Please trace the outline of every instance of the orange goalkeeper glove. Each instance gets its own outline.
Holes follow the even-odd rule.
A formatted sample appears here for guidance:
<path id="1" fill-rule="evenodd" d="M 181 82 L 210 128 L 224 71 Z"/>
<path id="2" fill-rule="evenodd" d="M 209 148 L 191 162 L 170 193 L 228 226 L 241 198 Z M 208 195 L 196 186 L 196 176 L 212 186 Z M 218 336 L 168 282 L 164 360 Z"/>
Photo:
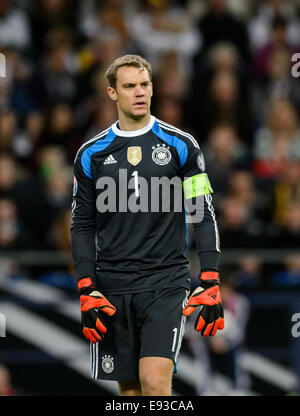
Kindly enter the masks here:
<path id="1" fill-rule="evenodd" d="M 104 335 L 107 331 L 106 327 L 103 323 L 103 312 L 110 316 L 115 315 L 116 309 L 95 287 L 91 279 L 89 278 L 83 278 L 78 281 L 78 289 L 80 297 L 80 304 L 83 332 L 83 333 L 87 340 L 91 341 L 93 344 L 103 339 Z"/>
<path id="2" fill-rule="evenodd" d="M 224 315 L 219 286 L 220 284 L 219 277 L 219 273 L 214 271 L 202 271 L 200 278 L 200 286 L 197 287 L 191 295 L 187 304 L 183 311 L 183 315 L 189 316 L 200 306 L 201 308 L 194 325 L 196 331 L 201 331 L 201 334 L 206 337 L 215 335 L 218 329 L 221 330 L 224 328 Z"/>

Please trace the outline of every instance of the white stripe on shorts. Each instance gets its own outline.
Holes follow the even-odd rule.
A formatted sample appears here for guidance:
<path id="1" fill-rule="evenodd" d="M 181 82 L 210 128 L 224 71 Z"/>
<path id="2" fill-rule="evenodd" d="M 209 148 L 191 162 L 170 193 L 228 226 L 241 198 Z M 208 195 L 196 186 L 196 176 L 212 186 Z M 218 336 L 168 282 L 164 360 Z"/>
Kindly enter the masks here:
<path id="1" fill-rule="evenodd" d="M 98 375 L 98 343 L 96 344 L 92 344 L 94 343 L 90 342 L 90 350 L 91 368 L 91 372 L 92 378 L 96 379 Z"/>
<path id="2" fill-rule="evenodd" d="M 175 364 L 177 361 L 178 355 L 180 350 L 184 333 L 186 320 L 187 317 L 184 315 L 182 315 L 180 329 L 178 340 L 178 343 L 175 355 Z M 186 296 L 183 301 L 182 306 L 183 310 L 184 309 L 188 301 L 190 291 L 186 290 Z"/>

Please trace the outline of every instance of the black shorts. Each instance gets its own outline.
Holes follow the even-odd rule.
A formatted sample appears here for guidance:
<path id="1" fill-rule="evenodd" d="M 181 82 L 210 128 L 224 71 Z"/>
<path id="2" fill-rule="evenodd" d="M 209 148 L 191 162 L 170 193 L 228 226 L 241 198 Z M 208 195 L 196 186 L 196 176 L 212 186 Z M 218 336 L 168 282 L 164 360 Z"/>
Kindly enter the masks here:
<path id="1" fill-rule="evenodd" d="M 90 344 L 92 378 L 99 379 L 125 381 L 134 381 L 139 379 L 138 371 L 140 358 L 154 356 L 170 358 L 176 364 L 183 336 L 186 318 L 181 312 L 188 300 L 189 290 L 182 288 L 162 289 L 149 292 L 107 296 L 108 300 L 118 309 L 113 317 L 104 318 L 107 329 L 104 339 L 96 344 Z"/>

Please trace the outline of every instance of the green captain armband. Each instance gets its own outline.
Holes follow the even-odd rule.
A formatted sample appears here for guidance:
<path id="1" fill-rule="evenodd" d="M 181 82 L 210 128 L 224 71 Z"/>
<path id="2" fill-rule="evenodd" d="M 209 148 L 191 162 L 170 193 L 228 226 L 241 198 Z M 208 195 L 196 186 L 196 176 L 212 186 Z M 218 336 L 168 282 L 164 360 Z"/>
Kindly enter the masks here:
<path id="1" fill-rule="evenodd" d="M 183 187 L 185 199 L 191 199 L 191 198 L 207 194 L 213 193 L 213 191 L 206 173 L 202 173 L 191 177 L 183 181 Z"/>

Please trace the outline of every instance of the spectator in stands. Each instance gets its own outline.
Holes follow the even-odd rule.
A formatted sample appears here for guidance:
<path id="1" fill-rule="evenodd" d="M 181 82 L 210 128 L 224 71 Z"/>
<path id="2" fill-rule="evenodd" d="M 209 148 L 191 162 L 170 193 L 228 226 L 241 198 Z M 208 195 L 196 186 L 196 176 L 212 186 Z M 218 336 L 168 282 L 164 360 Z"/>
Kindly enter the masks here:
<path id="1" fill-rule="evenodd" d="M 265 125 L 258 130 L 255 136 L 254 151 L 254 163 L 253 168 L 254 172 L 258 177 L 265 178 L 275 178 L 282 173 L 287 160 L 300 160 L 300 133 L 296 110 L 292 103 L 285 99 L 278 99 L 273 102 L 270 108 Z"/>
<path id="2" fill-rule="evenodd" d="M 11 190 L 15 183 L 17 178 L 17 170 L 16 165 L 12 156 L 10 153 L 1 152 L 0 155 L 0 192 L 8 192 Z"/>
<path id="3" fill-rule="evenodd" d="M 114 59 L 119 56 L 120 56 L 124 53 L 136 53 L 137 49 L 130 44 L 129 46 L 125 44 L 121 36 L 115 32 L 111 34 L 107 34 L 100 39 L 95 39 L 94 46 L 95 54 L 102 68 L 107 68 L 107 65 L 110 59 Z"/>
<path id="4" fill-rule="evenodd" d="M 68 206 L 53 217 L 53 221 L 50 225 L 48 233 L 48 249 L 56 251 L 62 251 L 66 253 L 71 249 L 70 227 L 71 221 L 71 210 Z M 70 263 L 63 264 L 52 267 L 49 267 L 38 276 L 38 279 L 47 284 L 63 288 L 70 288 L 74 291 L 76 287 L 73 276 L 75 272 L 74 265 L 70 260 Z"/>
<path id="5" fill-rule="evenodd" d="M 99 99 L 98 106 L 96 102 L 95 102 L 90 115 L 91 117 L 90 123 L 86 133 L 84 136 L 84 141 L 88 140 L 107 128 L 117 120 L 118 118 L 116 111 L 116 107 L 111 100 L 106 99 L 101 101 Z"/>
<path id="6" fill-rule="evenodd" d="M 0 46 L 0 52 L 4 53 L 5 59 L 6 73 L 6 77 L 2 78 L 0 76 L 0 108 L 10 108 L 16 112 L 17 117 L 20 122 L 24 122 L 24 118 L 32 108 L 32 103 L 27 91 L 27 83 L 31 73 L 31 66 L 30 59 L 24 57 L 21 52 L 15 49 L 7 49 L 1 50 Z"/>
<path id="7" fill-rule="evenodd" d="M 0 3 L 0 47 L 11 49 L 15 49 L 23 51 L 30 47 L 31 41 L 31 35 L 29 21 L 27 16 L 22 10 L 18 8 L 14 5 L 12 0 L 2 0 Z"/>
<path id="8" fill-rule="evenodd" d="M 269 247 L 284 248 L 292 248 L 299 249 L 300 243 L 300 206 L 299 202 L 292 202 L 287 208 L 283 221 L 282 225 L 279 225 L 272 223 L 269 224 L 267 237 L 269 237 L 268 243 Z"/>
<path id="9" fill-rule="evenodd" d="M 0 150 L 3 151 L 11 152 L 13 149 L 13 143 L 15 139 L 16 134 L 17 124 L 16 116 L 13 110 L 9 109 L 5 109 L 2 111 L 0 111 Z"/>
<path id="10" fill-rule="evenodd" d="M 223 96 L 230 94 L 227 100 L 227 107 L 231 106 L 236 118 L 230 117 L 232 122 L 234 121 L 239 129 L 239 133 L 244 141 L 250 137 L 243 137 L 251 134 L 250 126 L 246 127 L 243 125 L 251 122 L 249 91 L 250 79 L 248 65 L 244 64 L 235 45 L 229 42 L 221 41 L 211 46 L 207 52 L 205 58 L 201 59 L 198 66 L 195 69 L 188 95 L 189 102 L 186 111 L 186 115 L 189 124 L 196 127 L 199 134 L 206 134 L 211 127 L 211 123 L 208 122 L 216 110 L 217 114 L 216 118 L 220 118 L 220 113 L 225 113 L 223 118 L 229 122 L 228 115 L 229 108 L 221 108 L 225 105 Z M 213 90 L 213 84 L 218 80 L 223 80 L 222 86 L 215 89 L 220 90 L 219 94 Z M 223 92 L 225 87 L 227 87 L 227 94 Z M 243 106 L 239 105 L 243 102 Z"/>
<path id="11" fill-rule="evenodd" d="M 124 2 L 119 0 L 105 0 L 98 3 L 97 8 L 89 15 L 83 18 L 81 25 L 81 30 L 85 38 L 95 40 L 100 39 L 108 34 L 117 34 L 122 39 L 124 43 L 130 42 L 128 30 L 125 21 L 125 15 L 126 9 L 124 6 Z"/>
<path id="12" fill-rule="evenodd" d="M 229 123 L 235 126 L 237 133 L 243 142 L 246 143 L 250 142 L 252 135 L 252 118 L 250 109 L 246 101 L 242 102 L 240 92 L 240 86 L 237 78 L 234 73 L 226 72 L 222 72 L 214 75 L 209 86 L 209 96 L 200 98 L 199 107 L 194 115 L 197 122 L 197 130 L 200 136 L 206 136 L 215 124 L 224 123 Z"/>
<path id="13" fill-rule="evenodd" d="M 37 2 L 31 2 L 30 18 L 34 52 L 35 56 L 39 57 L 43 54 L 46 43 L 47 34 L 52 30 L 58 28 L 63 28 L 76 33 L 77 25 L 76 27 L 77 20 L 78 0 L 42 0 Z"/>
<path id="14" fill-rule="evenodd" d="M 273 28 L 272 40 L 264 47 L 255 54 L 254 59 L 254 73 L 256 82 L 254 83 L 252 91 L 254 103 L 253 103 L 258 120 L 261 120 L 261 114 L 265 114 L 270 102 L 275 99 L 284 98 L 288 99 L 294 104 L 296 108 L 300 105 L 300 85 L 297 79 L 291 76 L 291 60 L 292 54 L 297 51 L 291 47 L 287 42 L 286 37 L 286 22 L 280 16 L 274 19 Z M 299 45 L 300 48 L 300 40 Z"/>
<path id="15" fill-rule="evenodd" d="M 295 107 L 296 110 L 300 103 L 300 87 L 297 79 L 291 76 L 291 55 L 287 49 L 283 47 L 284 48 L 279 48 L 271 52 L 269 58 L 267 68 L 266 77 L 264 82 L 257 82 L 255 87 L 253 89 L 253 97 L 256 116 L 258 121 L 261 121 L 262 116 L 266 113 L 271 102 L 278 99 L 288 99 Z M 300 113 L 298 110 L 298 116 Z"/>
<path id="16" fill-rule="evenodd" d="M 59 146 L 44 146 L 40 149 L 38 158 L 40 163 L 39 167 L 40 169 L 40 173 L 43 178 L 47 178 L 54 173 L 61 171 L 65 167 L 66 163 L 66 156 L 63 148 Z"/>
<path id="17" fill-rule="evenodd" d="M 44 146 L 40 152 L 40 172 L 45 182 L 45 190 L 46 198 L 50 207 L 64 208 L 70 203 L 70 188 L 73 178 L 71 171 L 68 167 L 66 155 L 62 147 L 58 146 Z"/>
<path id="18" fill-rule="evenodd" d="M 17 214 L 23 229 L 28 230 L 28 237 L 30 237 L 30 242 L 31 248 L 43 248 L 49 220 L 49 216 L 48 207 L 46 203 L 44 184 L 39 176 L 34 176 L 29 172 L 19 168 L 14 157 L 9 153 L 2 153 L 0 155 L 0 195 L 13 201 L 16 206 Z"/>
<path id="19" fill-rule="evenodd" d="M 46 126 L 45 131 L 43 137 L 43 144 L 50 145 L 54 145 L 62 147 L 66 153 L 69 163 L 72 163 L 77 151 L 76 146 L 80 143 L 80 139 L 77 135 L 73 117 L 73 110 L 69 103 L 61 102 L 54 105 L 50 108 L 48 119 L 46 121 Z"/>
<path id="20" fill-rule="evenodd" d="M 183 115 L 182 102 L 174 97 L 164 96 L 166 97 L 160 97 L 155 107 L 155 116 L 159 119 L 163 120 L 167 123 L 172 124 L 170 125 L 175 125 L 182 130 L 187 131 L 190 130 L 183 125 L 184 118 Z"/>
<path id="21" fill-rule="evenodd" d="M 91 85 L 92 93 L 94 94 L 93 97 L 96 101 L 96 105 L 99 105 L 100 101 L 104 100 L 107 96 L 107 83 L 105 77 L 105 70 L 101 68 L 95 72 L 91 78 Z"/>
<path id="22" fill-rule="evenodd" d="M 143 53 L 146 59 L 152 64 L 154 74 L 158 67 L 161 55 L 171 50 L 176 51 L 178 58 L 178 63 L 180 70 L 183 75 L 189 74 L 192 69 L 192 57 L 200 45 L 199 37 L 192 18 L 186 9 L 174 4 L 169 0 L 165 0 L 157 2 L 146 0 L 142 6 L 127 20 L 127 27 L 132 39 Z"/>
<path id="23" fill-rule="evenodd" d="M 224 42 L 217 43 L 209 49 L 208 54 L 209 62 L 211 66 L 214 73 L 223 72 L 234 72 L 238 66 L 239 56 L 238 52 L 235 46 L 230 43 L 228 43 Z"/>
<path id="24" fill-rule="evenodd" d="M 300 204 L 300 161 L 288 161 L 284 166 L 282 173 L 278 178 L 274 184 L 274 187 L 272 191 L 272 199 L 271 214 L 270 219 L 276 224 L 281 225 L 284 223 L 287 211 L 289 207 L 292 203 L 296 203 Z"/>
<path id="25" fill-rule="evenodd" d="M 83 38 L 82 45 L 79 52 L 79 57 L 83 70 L 87 72 L 88 81 L 91 74 L 90 71 L 101 69 L 106 70 L 112 60 L 119 56 L 129 53 L 142 53 L 138 49 L 134 41 L 131 37 L 126 22 L 126 16 L 130 7 L 122 1 L 118 0 L 105 0 L 93 5 L 88 12 L 83 15 L 80 22 L 80 32 Z M 132 22 L 131 12 L 129 18 Z"/>
<path id="26" fill-rule="evenodd" d="M 54 211 L 53 216 L 57 215 L 65 208 L 70 206 L 71 201 L 70 200 L 71 196 L 70 195 L 70 187 L 71 179 L 69 170 L 65 169 L 65 170 L 58 171 L 48 176 L 47 180 L 47 184 L 46 195 L 49 205 Z"/>
<path id="27" fill-rule="evenodd" d="M 202 71 L 207 72 L 206 78 L 203 79 L 203 86 L 205 91 L 205 84 L 209 84 L 213 75 L 220 73 L 231 73 L 237 77 L 240 87 L 240 93 L 242 98 L 248 99 L 249 92 L 248 94 L 250 75 L 249 66 L 245 64 L 236 46 L 229 42 L 223 41 L 219 43 L 217 43 L 210 48 L 207 53 L 207 57 L 201 65 Z M 202 74 L 197 71 L 196 74 L 196 78 Z"/>
<path id="28" fill-rule="evenodd" d="M 243 289 L 259 288 L 263 285 L 262 278 L 262 264 L 259 258 L 254 255 L 244 255 L 239 261 L 237 266 L 237 270 L 233 274 L 233 276 L 236 288 Z"/>
<path id="29" fill-rule="evenodd" d="M 210 132 L 207 143 L 203 146 L 201 142 L 199 146 L 203 147 L 207 169 L 214 191 L 214 200 L 217 208 L 218 205 L 225 195 L 228 182 L 233 173 L 238 169 L 247 168 L 249 164 L 248 150 L 238 137 L 233 125 L 226 123 L 222 124 L 217 124 Z"/>
<path id="30" fill-rule="evenodd" d="M 260 248 L 264 243 L 262 239 L 264 230 L 262 222 L 251 216 L 251 214 L 248 206 L 237 197 L 227 197 L 219 204 L 219 221 L 220 239 L 222 242 L 222 246 L 224 249 L 229 248 Z"/>
<path id="31" fill-rule="evenodd" d="M 54 170 L 49 174 L 47 176 L 45 186 L 45 194 L 47 203 L 48 211 L 48 219 L 51 223 L 65 210 L 71 206 L 71 199 L 70 186 L 72 182 L 73 176 L 69 169 L 68 169 L 66 165 L 58 170 Z"/>
<path id="32" fill-rule="evenodd" d="M 300 287 L 300 255 L 297 253 L 290 255 L 286 257 L 284 270 L 279 271 L 275 273 L 272 277 L 272 285 L 276 286 L 285 287 L 289 287 L 293 286 Z"/>
<path id="33" fill-rule="evenodd" d="M 229 180 L 227 194 L 230 197 L 236 198 L 242 202 L 247 207 L 249 211 L 249 215 L 259 221 L 263 222 L 267 217 L 268 210 L 270 202 L 269 199 L 269 195 L 257 189 L 256 187 L 254 178 L 250 171 L 238 170 L 232 174 Z"/>
<path id="34" fill-rule="evenodd" d="M 23 128 L 18 131 L 13 142 L 13 151 L 15 156 L 19 163 L 21 163 L 23 167 L 28 169 L 34 172 L 37 166 L 36 154 L 38 149 L 42 142 L 43 138 L 43 134 L 45 126 L 45 120 L 44 113 L 37 111 L 30 111 L 26 117 Z"/>
<path id="35" fill-rule="evenodd" d="M 101 67 L 94 70 L 88 77 L 88 84 L 85 83 L 85 93 L 82 99 L 78 101 L 78 102 L 74 109 L 74 117 L 76 121 L 76 126 L 81 131 L 83 136 L 85 136 L 87 130 L 95 117 L 97 112 L 101 110 L 102 105 L 104 105 L 106 111 L 108 108 L 108 104 L 111 100 L 108 99 L 106 89 L 107 91 L 107 84 L 105 76 L 105 72 Z M 116 119 L 116 113 L 113 118 Z M 111 124 L 114 122 L 112 120 Z"/>
<path id="36" fill-rule="evenodd" d="M 71 222 L 71 211 L 69 207 L 65 208 L 67 209 L 62 210 L 60 214 L 54 219 L 54 223 L 52 224 L 53 246 L 56 250 L 68 251 L 71 247 L 71 243 L 70 232 L 69 233 Z"/>
<path id="37" fill-rule="evenodd" d="M 279 15 L 280 16 L 275 16 L 272 22 L 272 29 L 269 41 L 261 48 L 256 51 L 253 55 L 254 71 L 254 75 L 260 79 L 267 76 L 268 68 L 268 64 L 271 55 L 274 51 L 279 50 L 283 48 L 288 50 L 290 54 L 293 52 L 293 48 L 289 44 L 287 38 L 287 23 L 286 19 Z"/>
<path id="38" fill-rule="evenodd" d="M 266 45 L 271 40 L 272 24 L 274 20 L 274 17 L 281 16 L 286 20 L 286 29 L 287 33 L 286 38 L 289 44 L 295 47 L 299 46 L 300 32 L 300 25 L 299 20 L 295 12 L 295 8 L 291 1 L 287 0 L 264 0 L 258 3 L 258 11 L 254 17 L 249 21 L 249 31 L 252 49 L 254 52 Z"/>
<path id="39" fill-rule="evenodd" d="M 206 55 L 210 48 L 216 44 L 225 41 L 234 45 L 245 62 L 248 62 L 250 58 L 249 52 L 249 40 L 246 26 L 243 22 L 238 20 L 229 10 L 227 6 L 227 0 L 208 0 L 208 9 L 203 16 L 201 16 L 197 24 L 202 40 L 202 47 L 199 55 L 199 59 Z"/>
<path id="40" fill-rule="evenodd" d="M 18 215 L 17 208 L 15 201 L 8 196 L 0 195 L 0 247 L 2 251 L 7 250 L 26 249 L 31 247 L 31 236 L 25 226 L 20 220 Z"/>
<path id="41" fill-rule="evenodd" d="M 177 99 L 178 100 L 185 98 L 187 90 L 188 78 L 187 74 L 183 74 L 179 67 L 179 57 L 177 52 L 173 50 L 169 51 L 161 54 L 154 78 L 154 82 L 158 93 L 156 99 L 155 97 L 155 102 L 159 102 L 160 98 L 165 96 Z"/>
<path id="42" fill-rule="evenodd" d="M 64 29 L 54 29 L 47 33 L 46 41 L 47 39 L 46 49 L 39 64 L 35 67 L 28 84 L 28 92 L 37 109 L 45 110 L 49 106 L 62 101 L 74 104 L 77 96 L 78 90 L 76 83 L 76 77 L 79 66 L 74 53 L 73 42 L 68 32 Z"/>
<path id="43" fill-rule="evenodd" d="M 134 44 L 126 44 L 118 32 L 114 31 L 102 33 L 101 37 L 92 38 L 83 44 L 78 51 L 79 77 L 79 96 L 77 97 L 77 101 L 85 98 L 91 92 L 89 88 L 86 88 L 95 74 L 99 71 L 101 72 L 106 70 L 110 63 L 112 61 L 117 57 L 129 53 L 137 53 L 138 51 Z"/>

